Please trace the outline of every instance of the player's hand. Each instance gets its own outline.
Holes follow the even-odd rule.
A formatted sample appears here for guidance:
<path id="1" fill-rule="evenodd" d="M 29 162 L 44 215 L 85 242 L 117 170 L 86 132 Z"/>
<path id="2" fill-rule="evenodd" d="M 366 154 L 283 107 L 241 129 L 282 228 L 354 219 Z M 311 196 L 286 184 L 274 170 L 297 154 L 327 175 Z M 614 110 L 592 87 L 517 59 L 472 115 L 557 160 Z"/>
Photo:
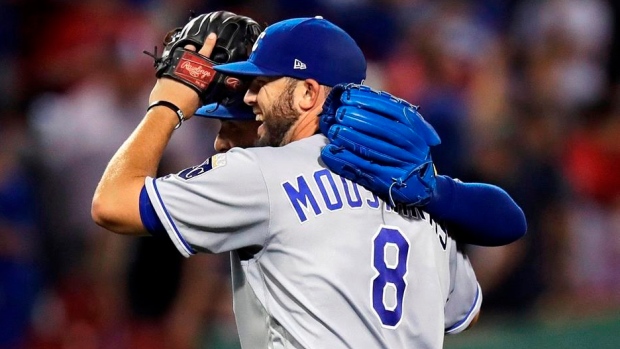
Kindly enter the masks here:
<path id="1" fill-rule="evenodd" d="M 186 120 L 192 117 L 200 105 L 200 99 L 196 91 L 183 83 L 177 81 L 166 77 L 158 78 L 150 96 L 149 101 L 149 105 L 155 101 L 164 100 L 172 103 L 181 109 L 185 116 Z M 207 57 L 211 55 L 216 43 L 217 37 L 213 32 L 207 36 L 203 47 L 197 52 Z M 197 49 L 192 45 L 186 45 L 185 49 L 194 51 Z"/>
<path id="2" fill-rule="evenodd" d="M 321 152 L 322 161 L 334 172 L 363 186 L 393 205 L 399 203 L 407 205 L 424 206 L 430 201 L 436 186 L 436 176 L 430 152 L 431 147 L 440 144 L 440 138 L 431 125 L 427 123 L 419 113 L 417 107 L 384 91 L 376 91 L 367 86 L 354 84 L 342 84 L 334 87 L 327 98 L 320 116 L 320 130 L 331 141 Z"/>

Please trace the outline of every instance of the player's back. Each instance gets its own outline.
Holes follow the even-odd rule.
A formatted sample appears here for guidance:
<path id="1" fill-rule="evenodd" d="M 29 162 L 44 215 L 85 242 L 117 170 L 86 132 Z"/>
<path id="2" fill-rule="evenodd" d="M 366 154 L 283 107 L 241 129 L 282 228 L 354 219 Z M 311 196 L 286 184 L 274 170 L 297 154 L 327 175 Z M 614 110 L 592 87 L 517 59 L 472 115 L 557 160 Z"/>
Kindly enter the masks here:
<path id="1" fill-rule="evenodd" d="M 469 323 L 469 315 L 480 307 L 479 290 L 469 263 L 456 249 L 455 243 L 438 223 L 426 214 L 414 208 L 393 210 L 367 190 L 330 172 L 319 161 L 318 150 L 326 141 L 322 136 L 316 136 L 279 148 L 267 148 L 252 150 L 265 182 L 269 205 L 269 231 L 260 250 L 235 268 L 237 290 L 235 304 L 242 344 L 270 342 L 270 348 L 298 347 L 317 348 L 442 348 L 444 329 Z M 258 310 L 256 318 L 248 319 L 248 306 Z M 449 310 L 444 311 L 449 297 L 453 297 Z M 464 292 L 454 292 L 454 286 L 465 288 Z M 256 338 L 256 333 L 265 333 L 265 338 Z M 246 327 L 265 328 L 253 332 Z M 241 298 L 241 290 L 247 294 Z"/>

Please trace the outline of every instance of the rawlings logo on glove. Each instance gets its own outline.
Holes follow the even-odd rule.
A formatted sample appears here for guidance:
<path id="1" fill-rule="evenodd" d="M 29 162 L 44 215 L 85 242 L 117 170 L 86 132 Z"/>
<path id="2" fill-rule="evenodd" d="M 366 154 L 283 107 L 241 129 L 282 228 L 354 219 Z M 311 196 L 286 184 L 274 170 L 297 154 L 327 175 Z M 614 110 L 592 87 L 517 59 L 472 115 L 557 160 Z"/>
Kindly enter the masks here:
<path id="1" fill-rule="evenodd" d="M 211 65 L 207 65 L 201 60 L 196 59 L 186 52 L 184 51 L 179 63 L 174 71 L 174 74 L 194 84 L 201 89 L 206 89 L 209 84 L 213 79 L 215 72 Z"/>
<path id="2" fill-rule="evenodd" d="M 429 202 L 436 186 L 436 175 L 429 148 L 440 144 L 440 138 L 432 126 L 426 122 L 418 112 L 417 107 L 384 91 L 376 91 L 367 86 L 355 84 L 341 84 L 334 87 L 324 104 L 320 119 L 320 131 L 331 141 L 321 152 L 322 161 L 334 172 L 359 184 L 386 200 L 394 207 L 397 203 L 408 205 L 423 206 Z"/>
<path id="3" fill-rule="evenodd" d="M 155 58 L 156 78 L 166 77 L 176 80 L 194 89 L 199 95 L 203 104 L 218 102 L 230 103 L 235 99 L 242 99 L 247 86 L 244 86 L 240 80 L 217 72 L 212 68 L 214 65 L 245 60 L 249 57 L 251 47 L 255 42 L 262 31 L 261 27 L 251 18 L 224 11 L 216 11 L 192 18 L 183 28 L 176 28 L 167 33 L 164 39 L 164 49 L 161 57 L 157 57 L 155 53 L 144 52 Z M 210 58 L 202 55 L 197 52 L 203 45 L 208 35 L 213 32 L 217 34 L 217 41 Z M 186 45 L 193 45 L 197 51 L 184 49 Z M 231 79 L 235 79 L 235 83 L 231 83 Z"/>

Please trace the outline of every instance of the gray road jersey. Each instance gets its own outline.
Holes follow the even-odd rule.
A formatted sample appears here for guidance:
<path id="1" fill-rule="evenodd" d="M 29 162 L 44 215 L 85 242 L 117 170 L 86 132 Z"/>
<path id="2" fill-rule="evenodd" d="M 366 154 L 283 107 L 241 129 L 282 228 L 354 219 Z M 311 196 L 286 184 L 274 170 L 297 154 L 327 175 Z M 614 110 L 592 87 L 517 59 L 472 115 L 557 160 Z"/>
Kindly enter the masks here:
<path id="1" fill-rule="evenodd" d="M 246 348 L 442 348 L 444 333 L 457 333 L 467 327 L 480 307 L 482 296 L 471 265 L 442 227 L 425 213 L 414 209 L 392 210 L 372 193 L 334 174 L 325 168 L 319 157 L 320 148 L 328 142 L 321 134 L 278 148 L 235 149 L 213 157 L 201 165 L 162 178 L 146 180 L 148 194 L 172 241 L 185 257 L 200 251 L 217 253 L 231 250 L 235 313 L 242 345 Z"/>

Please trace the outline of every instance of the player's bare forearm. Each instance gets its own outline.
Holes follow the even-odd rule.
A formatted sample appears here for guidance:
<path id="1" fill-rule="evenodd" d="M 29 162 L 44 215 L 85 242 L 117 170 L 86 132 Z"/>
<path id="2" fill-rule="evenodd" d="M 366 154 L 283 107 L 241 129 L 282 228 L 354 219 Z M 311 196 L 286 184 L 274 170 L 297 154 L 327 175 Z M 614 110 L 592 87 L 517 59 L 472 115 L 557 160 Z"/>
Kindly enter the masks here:
<path id="1" fill-rule="evenodd" d="M 94 194 L 92 213 L 93 218 L 97 224 L 116 233 L 137 235 L 146 234 L 146 231 L 142 224 L 139 211 L 139 196 L 146 177 L 150 176 L 154 177 L 164 150 L 170 138 L 177 121 L 175 114 L 170 110 L 163 108 L 153 108 L 147 114 L 138 127 L 113 156 L 104 173 Z"/>
<path id="2" fill-rule="evenodd" d="M 137 235 L 143 235 L 147 234 L 146 230 L 141 221 L 139 203 L 140 192 L 147 176 L 155 177 L 160 160 L 174 130 L 179 123 L 179 115 L 171 108 L 165 105 L 158 105 L 149 110 L 142 121 L 111 159 L 95 191 L 91 211 L 92 218 L 99 225 L 111 231 L 122 234 Z M 159 78 L 149 96 L 149 106 L 158 101 L 164 101 L 180 110 L 187 120 L 192 116 L 200 104 L 198 94 L 188 86 L 168 78 Z M 212 34 L 206 37 L 204 45 L 198 53 L 209 57 L 216 41 L 216 36 Z M 187 49 L 195 49 L 188 46 Z"/>

